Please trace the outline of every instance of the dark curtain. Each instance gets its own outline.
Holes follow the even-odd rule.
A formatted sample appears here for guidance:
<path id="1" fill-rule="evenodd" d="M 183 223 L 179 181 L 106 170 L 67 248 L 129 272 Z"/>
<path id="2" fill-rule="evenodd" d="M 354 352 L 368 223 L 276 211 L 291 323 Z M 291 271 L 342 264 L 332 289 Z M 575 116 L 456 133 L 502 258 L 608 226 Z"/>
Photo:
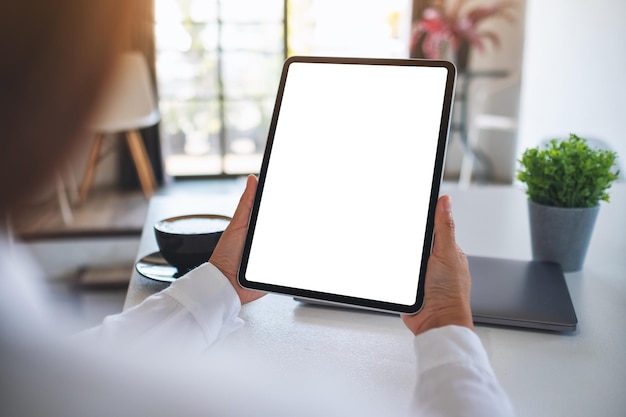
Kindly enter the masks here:
<path id="1" fill-rule="evenodd" d="M 141 3 L 139 17 L 133 29 L 129 43 L 129 49 L 141 51 L 145 57 L 151 72 L 154 89 L 158 98 L 156 81 L 155 58 L 154 16 L 154 4 L 153 0 L 132 0 Z M 153 170 L 156 180 L 159 185 L 163 185 L 164 175 L 159 129 L 159 125 L 140 130 Z M 119 154 L 120 160 L 120 170 L 118 180 L 119 185 L 123 188 L 128 189 L 139 189 L 140 185 L 134 164 L 127 146 L 121 146 Z"/>

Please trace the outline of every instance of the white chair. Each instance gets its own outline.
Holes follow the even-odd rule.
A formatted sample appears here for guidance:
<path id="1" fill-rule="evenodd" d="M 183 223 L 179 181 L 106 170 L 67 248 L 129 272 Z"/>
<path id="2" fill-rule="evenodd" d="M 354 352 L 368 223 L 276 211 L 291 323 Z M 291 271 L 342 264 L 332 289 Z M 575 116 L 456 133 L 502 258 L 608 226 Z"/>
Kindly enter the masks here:
<path id="1" fill-rule="evenodd" d="M 472 117 L 468 137 L 468 144 L 471 149 L 476 149 L 479 137 L 479 132 L 483 130 L 494 130 L 510 132 L 515 132 L 518 126 L 517 119 L 513 117 L 498 114 L 484 113 L 480 113 Z M 477 108 L 484 108 L 488 99 L 494 95 L 500 93 L 505 90 L 519 85 L 520 81 L 520 77 L 519 73 L 514 73 L 503 80 L 495 83 L 493 88 L 480 90 L 477 94 L 475 99 L 471 104 Z M 474 169 L 475 155 L 471 152 L 464 152 L 461 164 L 459 179 L 459 186 L 466 189 L 471 184 L 472 176 Z"/>
<path id="2" fill-rule="evenodd" d="M 147 199 L 152 195 L 157 186 L 152 167 L 138 129 L 155 125 L 161 120 L 157 105 L 148 67 L 142 54 L 138 52 L 130 52 L 122 55 L 116 63 L 102 98 L 88 127 L 96 134 L 88 159 L 82 183 L 80 187 L 78 201 L 82 203 L 85 199 L 94 179 L 103 141 L 107 135 L 118 133 L 124 133 L 133 160 L 135 165 L 143 192 Z"/>

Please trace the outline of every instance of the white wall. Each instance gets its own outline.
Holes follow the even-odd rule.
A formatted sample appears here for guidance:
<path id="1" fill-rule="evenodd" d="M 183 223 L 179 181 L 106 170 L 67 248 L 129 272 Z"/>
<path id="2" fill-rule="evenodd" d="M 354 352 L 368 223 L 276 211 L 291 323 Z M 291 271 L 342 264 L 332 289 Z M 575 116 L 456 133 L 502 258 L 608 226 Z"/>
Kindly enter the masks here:
<path id="1" fill-rule="evenodd" d="M 518 158 L 526 147 L 533 147 L 546 138 L 567 136 L 570 132 L 603 140 L 611 145 L 623 159 L 626 155 L 626 117 L 625 113 L 626 93 L 626 2 L 619 0 L 527 0 L 525 41 L 520 110 L 520 124 L 517 151 Z"/>

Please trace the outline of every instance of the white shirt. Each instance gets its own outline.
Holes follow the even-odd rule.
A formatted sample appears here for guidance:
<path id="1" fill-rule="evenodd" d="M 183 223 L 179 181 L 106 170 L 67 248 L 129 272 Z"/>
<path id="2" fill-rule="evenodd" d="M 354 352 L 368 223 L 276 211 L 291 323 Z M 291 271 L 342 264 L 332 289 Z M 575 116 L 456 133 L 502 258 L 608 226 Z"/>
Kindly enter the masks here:
<path id="1" fill-rule="evenodd" d="M 195 415 L 385 415 L 385 404 L 374 404 L 352 392 L 340 375 L 331 381 L 314 381 L 305 389 L 295 389 L 290 376 L 270 378 L 276 365 L 251 356 L 243 358 L 219 348 L 221 342 L 245 324 L 238 316 L 241 306 L 234 289 L 217 268 L 208 263 L 185 275 L 161 292 L 150 297 L 134 308 L 105 319 L 102 325 L 83 333 L 71 344 L 58 343 L 37 326 L 41 332 L 10 328 L 12 318 L 7 316 L 7 308 L 18 304 L 8 302 L 0 311 L 6 315 L 0 318 L 0 347 L 3 369 L 0 415 L 45 415 L 49 416 L 96 415 L 136 416 Z M 497 381 L 478 336 L 468 329 L 454 325 L 429 331 L 414 338 L 414 346 L 417 362 L 417 385 L 406 389 L 413 392 L 414 402 L 407 415 L 424 416 L 513 416 L 511 404 Z M 0 278 L 6 282 L 25 279 L 22 273 L 31 266 L 18 262 L 0 245 Z M 160 347 L 148 355 L 142 347 Z M 5 291 L 0 297 L 0 302 L 8 299 Z"/>
<path id="2" fill-rule="evenodd" d="M 202 352 L 244 324 L 238 317 L 241 307 L 238 296 L 224 275 L 210 263 L 206 263 L 177 280 L 166 289 L 148 298 L 141 304 L 120 314 L 105 318 L 102 325 L 83 333 L 79 337 L 83 339 L 97 339 L 99 343 L 131 343 L 152 344 L 165 341 L 172 347 L 189 351 Z"/>

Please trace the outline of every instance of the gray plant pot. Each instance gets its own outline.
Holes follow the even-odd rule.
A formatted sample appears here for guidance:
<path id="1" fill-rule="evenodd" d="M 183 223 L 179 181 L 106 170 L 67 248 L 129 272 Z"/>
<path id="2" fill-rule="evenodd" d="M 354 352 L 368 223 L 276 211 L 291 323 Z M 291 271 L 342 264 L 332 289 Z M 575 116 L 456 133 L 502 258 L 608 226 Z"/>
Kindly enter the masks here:
<path id="1" fill-rule="evenodd" d="M 566 208 L 541 205 L 528 200 L 529 216 L 533 259 L 551 261 L 560 263 L 564 272 L 578 271 L 582 268 L 600 206 L 588 208 Z"/>

